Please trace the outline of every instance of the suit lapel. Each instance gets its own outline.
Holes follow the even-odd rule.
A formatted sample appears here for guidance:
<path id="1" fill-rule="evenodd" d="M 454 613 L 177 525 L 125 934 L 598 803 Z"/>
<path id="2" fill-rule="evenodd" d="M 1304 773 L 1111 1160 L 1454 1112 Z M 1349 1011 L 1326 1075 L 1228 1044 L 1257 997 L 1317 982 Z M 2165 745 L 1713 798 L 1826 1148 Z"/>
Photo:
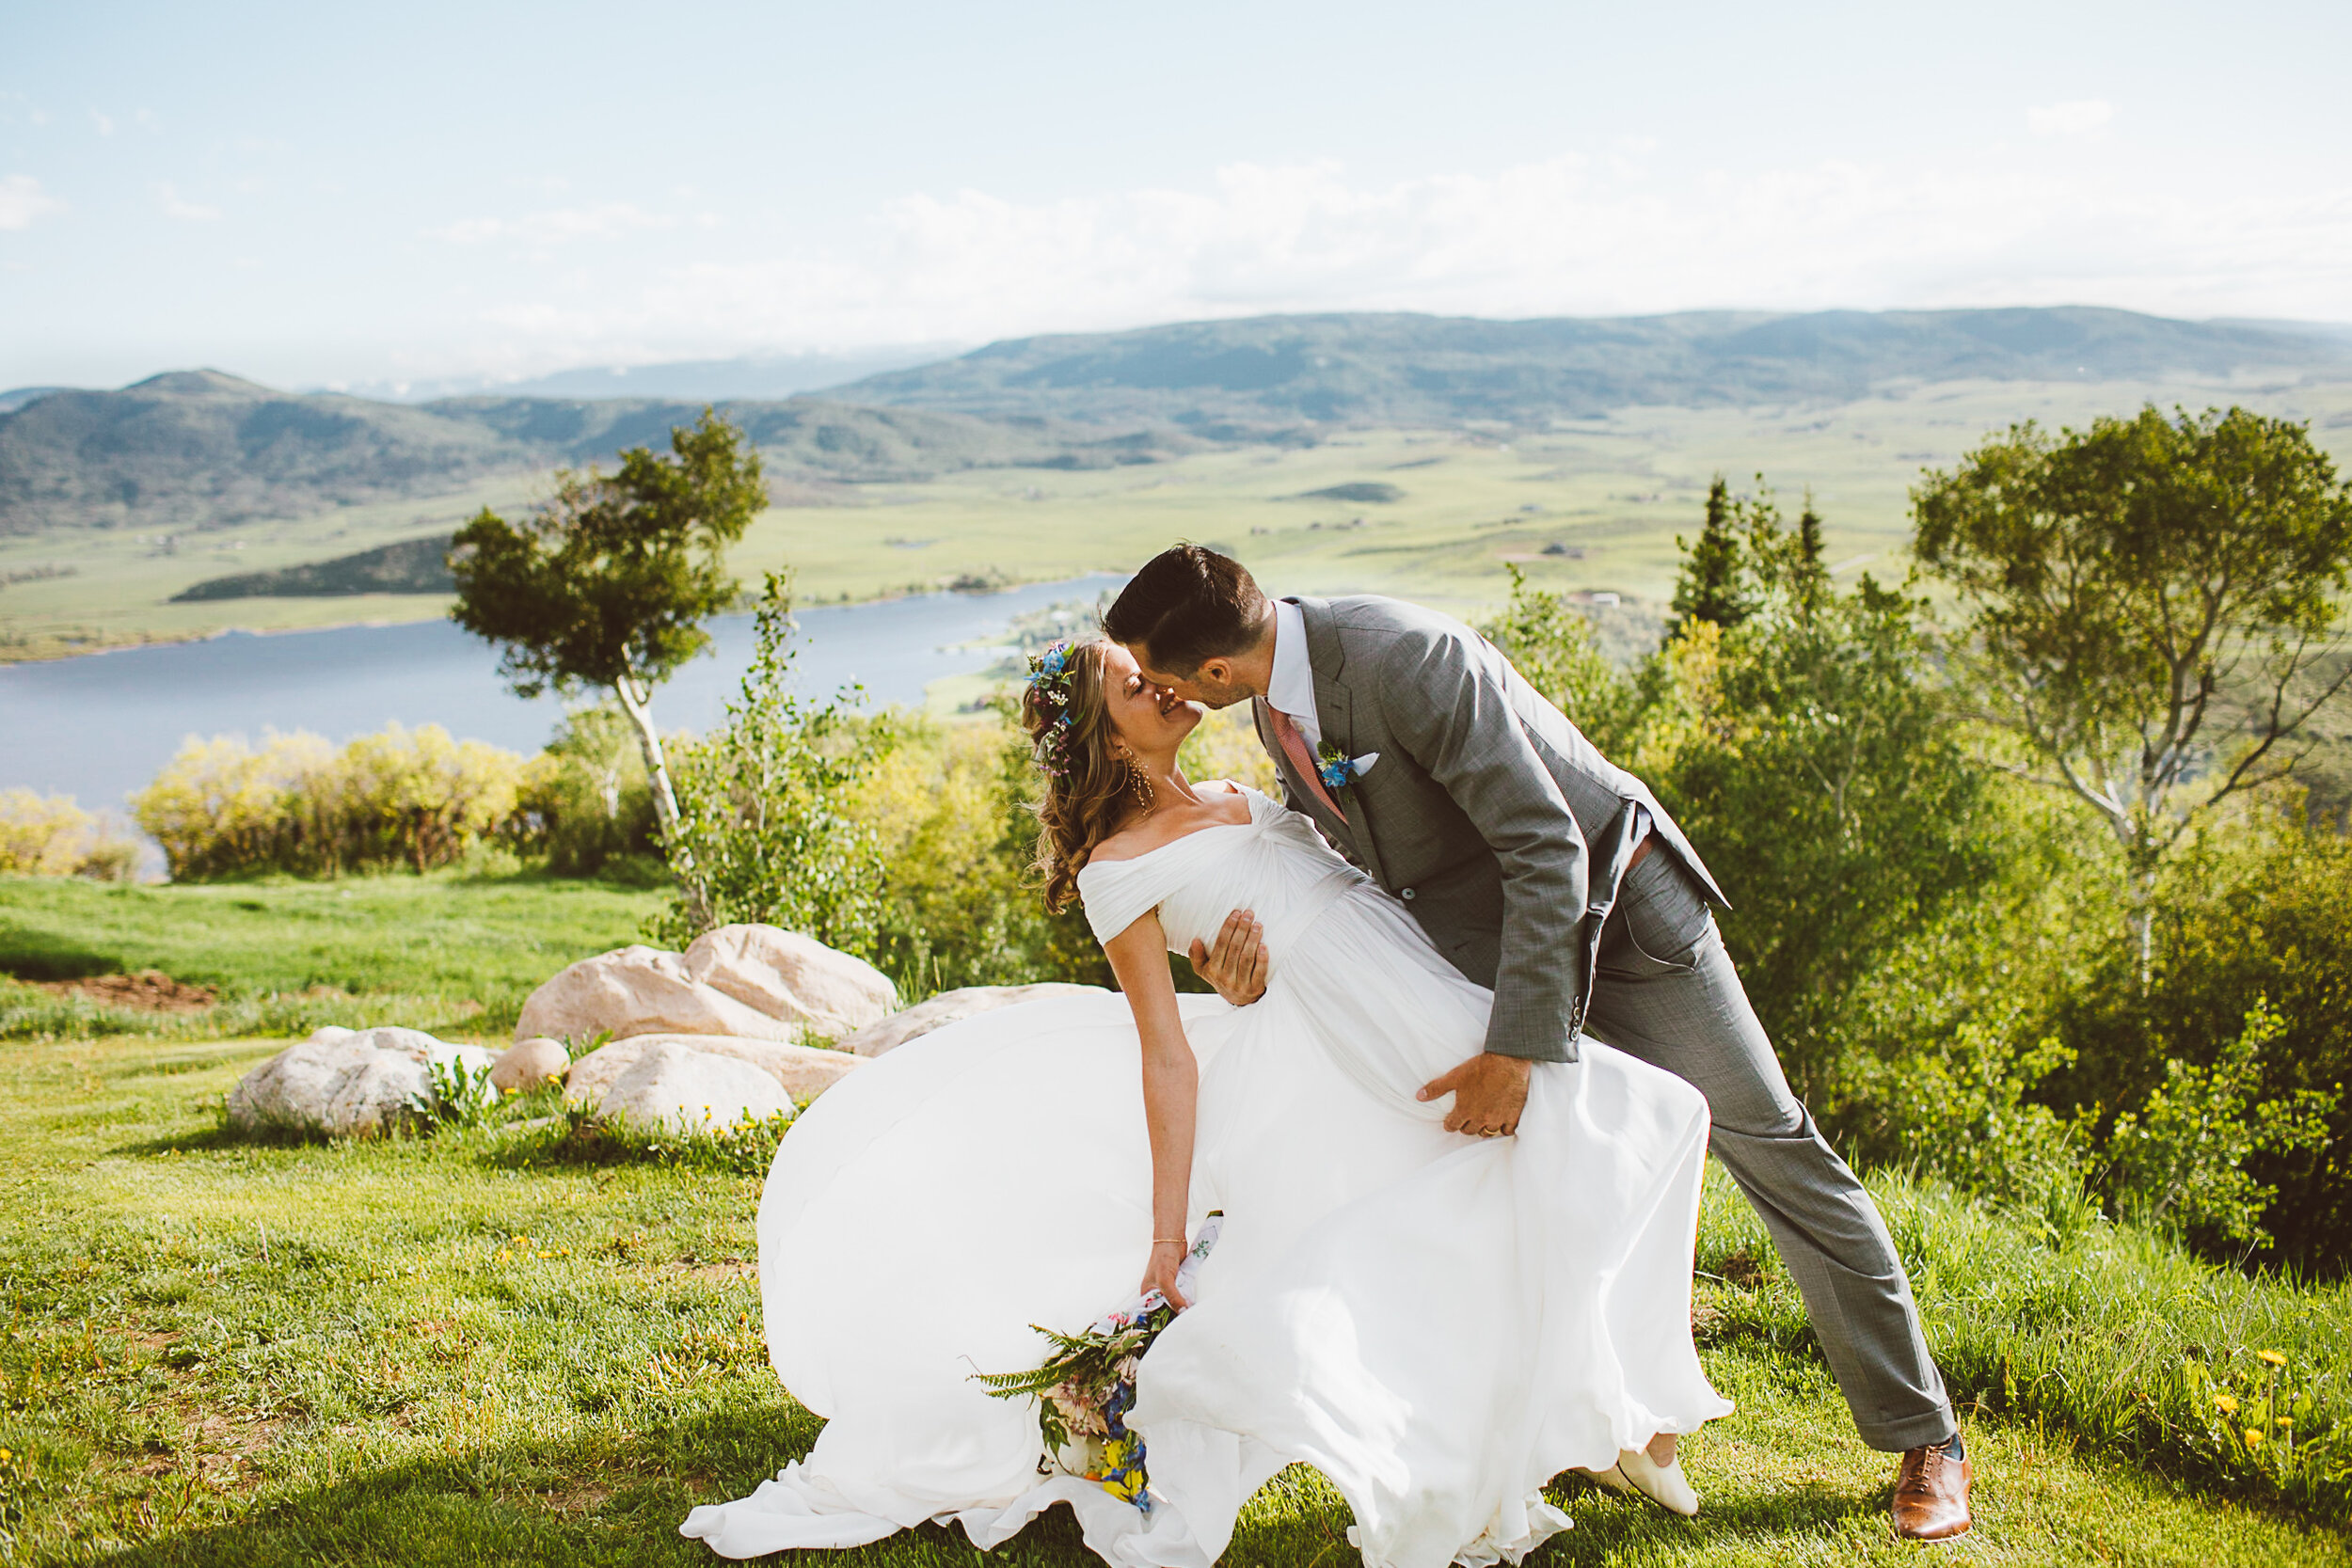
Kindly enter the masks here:
<path id="1" fill-rule="evenodd" d="M 1342 680 L 1345 662 L 1344 652 L 1327 600 L 1301 596 L 1293 601 L 1299 605 L 1305 628 L 1321 737 L 1337 748 L 1344 755 L 1358 755 L 1353 740 L 1350 689 Z M 1348 817 L 1340 825 L 1375 879 L 1386 884 L 1369 819 L 1365 787 L 1360 784 L 1350 787 L 1343 804 Z"/>

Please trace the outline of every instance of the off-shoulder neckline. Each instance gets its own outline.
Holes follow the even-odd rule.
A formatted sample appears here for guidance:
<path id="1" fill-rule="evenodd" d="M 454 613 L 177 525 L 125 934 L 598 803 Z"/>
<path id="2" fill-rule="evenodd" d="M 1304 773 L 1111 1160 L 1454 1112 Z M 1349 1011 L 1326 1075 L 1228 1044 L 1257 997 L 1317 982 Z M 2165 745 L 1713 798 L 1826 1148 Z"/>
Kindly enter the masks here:
<path id="1" fill-rule="evenodd" d="M 1241 822 L 1217 823 L 1193 830 L 1133 856 L 1105 861 L 1090 859 L 1079 871 L 1079 879 L 1082 882 L 1089 873 L 1100 867 L 1106 869 L 1137 865 L 1154 856 L 1211 833 L 1257 828 L 1266 819 L 1261 816 L 1257 802 L 1272 799 L 1251 786 L 1236 783 L 1235 790 L 1248 805 L 1248 818 Z"/>

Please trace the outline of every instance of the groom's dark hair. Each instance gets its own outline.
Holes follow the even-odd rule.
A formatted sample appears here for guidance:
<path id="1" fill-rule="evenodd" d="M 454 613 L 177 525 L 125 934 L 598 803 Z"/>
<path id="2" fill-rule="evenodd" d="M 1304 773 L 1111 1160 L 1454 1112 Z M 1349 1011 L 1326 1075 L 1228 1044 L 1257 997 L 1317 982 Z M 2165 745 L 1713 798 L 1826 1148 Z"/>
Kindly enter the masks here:
<path id="1" fill-rule="evenodd" d="M 1156 669 L 1187 677 L 1210 658 L 1235 656 L 1256 642 L 1267 601 L 1249 574 L 1238 562 L 1200 546 L 1184 542 L 1159 553 L 1135 575 L 1104 616 L 1104 631 L 1114 641 L 1146 650 Z"/>

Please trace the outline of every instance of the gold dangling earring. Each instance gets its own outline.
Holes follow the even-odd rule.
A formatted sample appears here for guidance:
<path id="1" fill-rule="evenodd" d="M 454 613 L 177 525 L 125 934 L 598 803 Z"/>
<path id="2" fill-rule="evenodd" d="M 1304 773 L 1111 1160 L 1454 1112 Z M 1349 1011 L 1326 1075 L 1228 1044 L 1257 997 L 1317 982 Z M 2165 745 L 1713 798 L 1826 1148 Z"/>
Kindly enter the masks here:
<path id="1" fill-rule="evenodd" d="M 1145 815 L 1149 815 L 1155 807 L 1153 787 L 1147 772 L 1137 758 L 1131 754 L 1125 759 L 1133 787 L 1142 795 Z"/>

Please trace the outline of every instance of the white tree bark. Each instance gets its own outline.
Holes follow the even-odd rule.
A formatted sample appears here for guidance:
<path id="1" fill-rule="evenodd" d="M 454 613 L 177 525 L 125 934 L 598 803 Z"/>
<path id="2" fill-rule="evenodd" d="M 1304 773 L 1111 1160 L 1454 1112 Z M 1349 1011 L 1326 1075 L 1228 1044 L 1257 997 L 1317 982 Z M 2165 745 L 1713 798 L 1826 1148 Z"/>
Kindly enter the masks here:
<path id="1" fill-rule="evenodd" d="M 638 735 L 664 846 L 688 900 L 690 915 L 698 932 L 711 925 L 707 894 L 696 872 L 691 854 L 679 837 L 679 812 L 662 745 L 650 712 L 650 689 L 632 674 L 624 673 L 613 685 L 616 697 Z"/>

